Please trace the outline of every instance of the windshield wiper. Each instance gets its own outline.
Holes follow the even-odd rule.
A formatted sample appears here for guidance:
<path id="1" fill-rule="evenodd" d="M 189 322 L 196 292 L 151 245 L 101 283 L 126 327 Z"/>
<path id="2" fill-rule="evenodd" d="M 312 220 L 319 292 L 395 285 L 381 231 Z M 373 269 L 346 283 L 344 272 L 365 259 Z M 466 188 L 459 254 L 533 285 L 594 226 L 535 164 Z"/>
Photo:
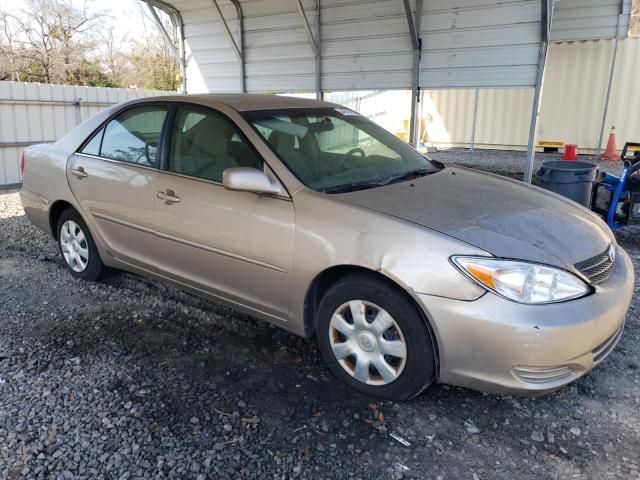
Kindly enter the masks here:
<path id="1" fill-rule="evenodd" d="M 386 181 L 374 180 L 376 181 L 367 181 L 357 182 L 330 187 L 322 189 L 322 193 L 342 193 L 356 190 L 360 190 L 382 186 L 386 184 Z"/>
<path id="2" fill-rule="evenodd" d="M 387 179 L 382 185 L 387 185 L 407 180 L 412 179 L 418 178 L 430 174 L 435 173 L 439 170 L 435 170 L 428 168 L 418 168 L 405 173 L 393 176 Z"/>
<path id="3" fill-rule="evenodd" d="M 360 190 L 388 185 L 405 180 L 417 178 L 440 171 L 427 168 L 418 168 L 407 172 L 396 175 L 384 177 L 379 179 L 350 183 L 322 189 L 322 193 L 342 193 L 355 190 Z"/>

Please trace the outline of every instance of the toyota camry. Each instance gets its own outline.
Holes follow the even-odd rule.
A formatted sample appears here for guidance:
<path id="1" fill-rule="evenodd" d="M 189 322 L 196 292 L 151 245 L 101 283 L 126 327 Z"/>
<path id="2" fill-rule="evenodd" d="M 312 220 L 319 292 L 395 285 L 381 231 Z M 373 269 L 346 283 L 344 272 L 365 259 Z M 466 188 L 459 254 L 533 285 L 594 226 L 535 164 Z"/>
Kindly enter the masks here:
<path id="1" fill-rule="evenodd" d="M 150 97 L 114 106 L 90 118 L 55 143 L 29 146 L 22 157 L 23 181 L 21 197 L 28 219 L 51 234 L 71 275 L 96 282 L 107 268 L 126 270 L 164 281 L 258 317 L 299 335 L 316 338 L 324 358 L 336 377 L 366 394 L 396 400 L 409 399 L 436 382 L 501 392 L 538 394 L 553 390 L 587 373 L 610 353 L 620 338 L 633 289 L 632 262 L 604 223 L 594 214 L 571 201 L 522 182 L 430 160 L 365 117 L 337 104 L 271 95 L 206 95 Z"/>

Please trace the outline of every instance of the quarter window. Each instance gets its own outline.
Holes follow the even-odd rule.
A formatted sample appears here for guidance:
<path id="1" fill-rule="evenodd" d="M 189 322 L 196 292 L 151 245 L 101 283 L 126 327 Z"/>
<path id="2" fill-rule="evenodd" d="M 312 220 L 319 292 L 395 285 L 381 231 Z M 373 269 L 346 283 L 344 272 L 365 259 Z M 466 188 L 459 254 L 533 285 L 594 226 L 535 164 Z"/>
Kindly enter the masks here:
<path id="1" fill-rule="evenodd" d="M 98 156 L 100 151 L 100 146 L 104 132 L 104 128 L 99 130 L 99 131 L 84 147 L 81 152 L 86 154 Z"/>
<path id="2" fill-rule="evenodd" d="M 258 169 L 263 169 L 263 162 L 252 149 L 234 124 L 221 115 L 196 109 L 186 108 L 179 108 L 175 120 L 172 131 L 171 150 L 169 161 L 169 170 L 178 173 L 214 181 L 221 182 L 224 169 L 236 167 L 250 167 Z"/>
<path id="3" fill-rule="evenodd" d="M 148 166 L 157 166 L 157 152 L 162 128 L 167 112 L 167 106 L 149 106 L 127 110 L 113 119 L 86 144 L 81 152 L 120 161 Z"/>

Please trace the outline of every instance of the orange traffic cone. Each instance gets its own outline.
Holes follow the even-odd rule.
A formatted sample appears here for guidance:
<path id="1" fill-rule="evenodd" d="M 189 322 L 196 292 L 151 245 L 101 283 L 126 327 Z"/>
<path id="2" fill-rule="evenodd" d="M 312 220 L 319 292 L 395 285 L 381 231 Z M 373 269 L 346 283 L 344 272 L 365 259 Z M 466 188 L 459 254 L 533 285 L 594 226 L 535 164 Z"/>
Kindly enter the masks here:
<path id="1" fill-rule="evenodd" d="M 615 126 L 612 126 L 605 151 L 599 156 L 600 160 L 614 161 L 622 159 L 619 153 L 616 149 L 616 139 Z"/>

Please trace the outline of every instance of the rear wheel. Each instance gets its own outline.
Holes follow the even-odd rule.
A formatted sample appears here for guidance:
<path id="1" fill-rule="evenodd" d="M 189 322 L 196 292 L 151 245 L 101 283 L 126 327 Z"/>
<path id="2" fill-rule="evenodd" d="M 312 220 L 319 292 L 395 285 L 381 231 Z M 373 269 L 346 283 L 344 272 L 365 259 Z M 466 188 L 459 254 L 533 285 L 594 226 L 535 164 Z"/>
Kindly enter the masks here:
<path id="1" fill-rule="evenodd" d="M 57 233 L 59 248 L 66 265 L 70 271 L 72 275 L 88 280 L 94 281 L 99 279 L 105 268 L 101 260 L 93 239 L 85 223 L 77 212 L 72 208 L 68 208 L 62 212 L 58 220 Z"/>
<path id="2" fill-rule="evenodd" d="M 390 283 L 369 275 L 355 274 L 343 278 L 330 287 L 320 303 L 317 320 L 317 330 L 318 342 L 324 358 L 336 376 L 354 388 L 368 395 L 394 400 L 405 400 L 414 397 L 436 380 L 436 363 L 434 346 L 430 330 L 416 306 L 404 292 Z"/>

